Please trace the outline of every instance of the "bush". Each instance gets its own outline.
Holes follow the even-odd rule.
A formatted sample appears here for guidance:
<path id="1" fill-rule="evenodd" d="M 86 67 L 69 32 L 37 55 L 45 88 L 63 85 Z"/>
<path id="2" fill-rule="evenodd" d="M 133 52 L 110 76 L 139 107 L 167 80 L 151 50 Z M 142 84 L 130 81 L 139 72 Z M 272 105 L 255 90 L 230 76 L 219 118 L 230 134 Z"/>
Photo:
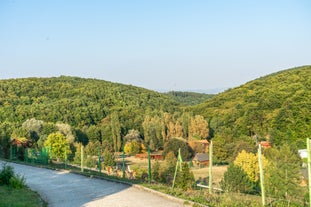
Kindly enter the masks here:
<path id="1" fill-rule="evenodd" d="M 223 179 L 220 184 L 221 184 L 221 188 L 226 192 L 249 193 L 253 193 L 256 185 L 251 181 L 250 180 L 248 176 L 242 168 L 238 166 L 231 164 L 228 168 L 224 175 Z"/>
<path id="2" fill-rule="evenodd" d="M 0 173 L 0 184 L 8 185 L 10 184 L 10 180 L 14 175 L 13 167 L 8 165 L 6 164 L 8 163 L 6 163 L 2 165 L 2 169 Z"/>
<path id="3" fill-rule="evenodd" d="M 6 163 L 2 165 L 2 169 L 0 172 L 0 184 L 5 185 L 11 186 L 12 187 L 16 189 L 19 189 L 25 187 L 25 184 L 26 180 L 24 176 L 21 176 L 17 174 L 15 174 L 12 166 L 7 165 L 7 163 Z"/>
<path id="4" fill-rule="evenodd" d="M 182 163 L 182 170 L 177 172 L 176 183 L 176 187 L 180 188 L 185 191 L 186 190 L 192 189 L 195 183 L 195 179 L 193 174 L 190 170 L 188 163 Z"/>
<path id="5" fill-rule="evenodd" d="M 17 174 L 15 175 L 14 176 L 10 178 L 9 183 L 9 185 L 15 189 L 20 189 L 24 187 L 25 187 L 25 183 L 26 181 L 25 177 Z"/>

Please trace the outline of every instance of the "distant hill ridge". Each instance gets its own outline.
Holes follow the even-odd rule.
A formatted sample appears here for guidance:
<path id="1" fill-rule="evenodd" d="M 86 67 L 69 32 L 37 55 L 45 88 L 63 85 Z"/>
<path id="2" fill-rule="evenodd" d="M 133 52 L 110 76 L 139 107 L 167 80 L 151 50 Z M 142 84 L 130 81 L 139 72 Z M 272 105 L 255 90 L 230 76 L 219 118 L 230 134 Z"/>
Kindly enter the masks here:
<path id="1" fill-rule="evenodd" d="M 61 77 L 43 78 L 27 78 L 0 80 L 0 122 L 6 121 L 20 123 L 24 122 L 27 119 L 34 117 L 41 120 L 53 122 L 59 121 L 70 124 L 73 126 L 79 126 L 96 124 L 113 111 L 118 111 L 122 115 L 122 119 L 132 120 L 132 125 L 140 124 L 141 120 L 140 116 L 144 117 L 145 111 L 161 110 L 171 112 L 175 110 L 179 104 L 166 95 L 157 92 L 134 86 L 110 82 L 102 80 L 75 77 L 59 76 Z"/>
<path id="2" fill-rule="evenodd" d="M 141 124 L 146 114 L 156 115 L 162 112 L 167 112 L 179 116 L 180 112 L 186 110 L 194 114 L 203 115 L 209 122 L 212 133 L 229 143 L 234 143 L 240 140 L 250 140 L 255 138 L 259 140 L 268 139 L 274 144 L 290 143 L 300 147 L 305 146 L 305 138 L 311 136 L 311 66 L 303 66 L 274 73 L 260 78 L 213 96 L 189 92 L 172 92 L 165 94 L 138 87 L 101 80 L 65 76 L 49 78 L 28 78 L 0 80 L 0 122 L 9 122 L 21 124 L 27 119 L 34 117 L 47 122 L 62 122 L 81 127 L 85 125 L 96 125 L 115 111 L 119 113 L 120 122 L 128 129 L 138 129 L 142 132 Z M 193 105 L 202 102 L 206 102 L 197 105 Z"/>
<path id="3" fill-rule="evenodd" d="M 230 136 L 233 139 L 243 139 L 240 137 L 252 137 L 256 136 L 260 139 L 267 139 L 276 144 L 280 144 L 285 142 L 294 144 L 302 147 L 306 144 L 304 139 L 311 136 L 311 66 L 303 66 L 277 72 L 254 80 L 235 88 L 228 90 L 213 97 L 202 104 L 192 107 L 191 110 L 196 114 L 201 114 L 210 121 L 210 126 L 216 134 L 226 137 Z"/>

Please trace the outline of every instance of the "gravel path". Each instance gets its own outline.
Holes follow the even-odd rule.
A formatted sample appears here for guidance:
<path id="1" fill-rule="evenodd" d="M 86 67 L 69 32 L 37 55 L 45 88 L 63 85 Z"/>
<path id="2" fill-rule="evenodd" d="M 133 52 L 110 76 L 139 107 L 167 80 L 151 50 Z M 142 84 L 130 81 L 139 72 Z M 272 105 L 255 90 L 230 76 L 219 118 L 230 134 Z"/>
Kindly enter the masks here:
<path id="1" fill-rule="evenodd" d="M 42 198 L 48 202 L 50 207 L 77 207 L 81 206 L 86 207 L 177 207 L 184 206 L 183 204 L 143 190 L 123 184 L 97 179 L 87 177 L 63 171 L 56 171 L 28 166 L 11 163 L 8 164 L 14 167 L 15 172 L 25 176 L 27 185 L 33 190 L 39 192 Z M 0 161 L 0 165 L 4 162 Z"/>

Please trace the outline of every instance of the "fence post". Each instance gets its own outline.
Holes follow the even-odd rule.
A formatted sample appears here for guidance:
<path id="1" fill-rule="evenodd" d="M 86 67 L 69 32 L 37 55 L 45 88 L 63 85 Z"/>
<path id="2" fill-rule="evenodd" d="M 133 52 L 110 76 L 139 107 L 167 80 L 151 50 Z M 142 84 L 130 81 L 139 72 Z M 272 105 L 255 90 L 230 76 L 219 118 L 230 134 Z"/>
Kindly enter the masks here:
<path id="1" fill-rule="evenodd" d="M 308 183 L 309 187 L 308 185 L 309 195 L 309 206 L 311 207 L 311 157 L 310 152 L 311 154 L 310 149 L 310 140 L 311 139 L 307 138 L 307 152 L 308 158 L 307 156 L 308 162 Z"/>
<path id="2" fill-rule="evenodd" d="M 150 147 L 148 144 L 148 179 L 149 185 L 151 182 L 151 167 L 150 152 Z"/>
<path id="3" fill-rule="evenodd" d="M 82 142 L 81 144 L 81 172 L 84 172 L 84 165 L 83 167 L 84 159 L 84 146 Z"/>
<path id="4" fill-rule="evenodd" d="M 261 143 L 259 143 L 258 154 L 259 168 L 260 172 L 260 176 L 261 192 L 262 202 L 262 206 L 265 206 L 265 196 L 264 181 L 263 167 L 262 163 L 261 150 Z"/>
<path id="5" fill-rule="evenodd" d="M 10 146 L 10 160 L 14 159 L 13 158 L 13 148 L 11 144 Z"/>
<path id="6" fill-rule="evenodd" d="M 213 190 L 212 183 L 212 172 L 213 158 L 212 160 L 213 156 L 213 144 L 211 139 L 209 147 L 209 194 L 212 194 Z"/>
<path id="7" fill-rule="evenodd" d="M 99 173 L 101 173 L 101 144 L 98 148 L 98 165 Z"/>

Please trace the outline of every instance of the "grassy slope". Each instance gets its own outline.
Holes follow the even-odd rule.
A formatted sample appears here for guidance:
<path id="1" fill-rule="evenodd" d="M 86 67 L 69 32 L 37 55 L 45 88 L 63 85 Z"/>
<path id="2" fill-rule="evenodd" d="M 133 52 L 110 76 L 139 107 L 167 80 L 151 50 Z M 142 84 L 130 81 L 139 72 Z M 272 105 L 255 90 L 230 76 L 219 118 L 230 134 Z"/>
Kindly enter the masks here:
<path id="1" fill-rule="evenodd" d="M 14 189 L 7 186 L 0 186 L 0 207 L 38 207 L 46 205 L 42 203 L 40 196 L 35 192 L 34 192 L 27 188 L 18 189 Z"/>

